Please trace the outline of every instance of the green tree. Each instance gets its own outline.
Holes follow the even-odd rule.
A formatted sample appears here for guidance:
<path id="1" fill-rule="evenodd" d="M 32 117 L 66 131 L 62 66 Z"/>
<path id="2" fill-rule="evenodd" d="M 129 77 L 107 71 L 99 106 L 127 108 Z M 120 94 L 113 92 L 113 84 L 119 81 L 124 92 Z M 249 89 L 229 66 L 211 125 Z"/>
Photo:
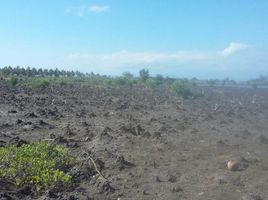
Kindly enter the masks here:
<path id="1" fill-rule="evenodd" d="M 149 70 L 147 69 L 141 69 L 139 73 L 140 75 L 141 80 L 144 82 L 146 82 L 146 81 L 149 77 Z"/>
<path id="2" fill-rule="evenodd" d="M 123 75 L 124 78 L 129 79 L 133 79 L 134 78 L 133 74 L 132 74 L 129 72 L 124 72 Z"/>
<path id="3" fill-rule="evenodd" d="M 44 74 L 43 69 L 41 68 L 39 68 L 37 72 L 38 77 L 39 76 L 42 76 L 43 78 Z"/>

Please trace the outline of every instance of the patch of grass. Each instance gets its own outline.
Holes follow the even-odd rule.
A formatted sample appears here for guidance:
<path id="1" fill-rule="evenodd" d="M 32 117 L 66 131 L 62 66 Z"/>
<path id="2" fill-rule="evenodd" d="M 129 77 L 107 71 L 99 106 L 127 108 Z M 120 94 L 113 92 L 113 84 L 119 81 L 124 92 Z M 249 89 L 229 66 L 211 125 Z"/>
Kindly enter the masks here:
<path id="1" fill-rule="evenodd" d="M 40 189 L 44 189 L 50 186 L 54 186 L 58 183 L 65 184 L 71 182 L 71 176 L 64 172 L 64 170 L 71 166 L 72 162 L 74 161 L 72 157 L 67 149 L 59 145 L 54 146 L 48 143 L 44 142 L 37 142 L 30 144 L 25 144 L 20 147 L 12 145 L 4 147 L 0 147 L 0 177 L 13 183 L 18 187 L 21 187 L 25 185 L 34 185 Z"/>

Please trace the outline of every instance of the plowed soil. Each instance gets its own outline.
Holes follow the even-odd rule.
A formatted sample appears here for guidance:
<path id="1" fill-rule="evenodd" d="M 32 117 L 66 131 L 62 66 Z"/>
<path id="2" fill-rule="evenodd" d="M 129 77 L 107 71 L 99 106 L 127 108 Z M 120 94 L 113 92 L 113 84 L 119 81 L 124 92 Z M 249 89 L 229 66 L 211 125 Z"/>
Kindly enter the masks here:
<path id="1" fill-rule="evenodd" d="M 198 88 L 205 95 L 199 98 L 183 100 L 164 89 L 153 91 L 137 87 L 129 88 L 125 87 L 113 88 L 54 87 L 41 90 L 35 90 L 12 87 L 1 83 L 0 88 L 0 146 L 11 144 L 19 145 L 39 140 L 43 140 L 68 146 L 80 162 L 71 169 L 74 184 L 65 188 L 47 190 L 42 194 L 38 196 L 31 193 L 31 188 L 13 189 L 5 183 L 0 183 L 0 199 L 116 199 L 140 199 L 149 200 L 153 199 L 172 200 L 182 199 L 197 200 L 263 200 L 268 198 L 268 90 L 232 88 Z M 228 170 L 225 163 L 229 160 L 236 160 L 239 164 L 239 168 L 235 171 Z"/>

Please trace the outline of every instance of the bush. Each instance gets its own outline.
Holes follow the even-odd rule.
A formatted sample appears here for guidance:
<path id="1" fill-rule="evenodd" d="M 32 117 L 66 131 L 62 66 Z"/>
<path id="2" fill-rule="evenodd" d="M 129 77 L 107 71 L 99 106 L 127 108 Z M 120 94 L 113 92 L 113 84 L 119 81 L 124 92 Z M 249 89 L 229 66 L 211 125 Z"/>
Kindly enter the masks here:
<path id="1" fill-rule="evenodd" d="M 145 83 L 145 85 L 149 88 L 154 89 L 157 85 L 156 79 L 155 81 L 153 78 L 148 78 Z"/>
<path id="2" fill-rule="evenodd" d="M 172 89 L 174 90 L 176 94 L 183 97 L 184 98 L 186 98 L 190 96 L 191 94 L 192 96 L 191 87 L 192 87 L 191 83 L 187 80 L 176 80 L 172 85 Z"/>
<path id="3" fill-rule="evenodd" d="M 50 84 L 49 80 L 44 78 L 36 78 L 38 79 L 33 79 L 31 84 L 33 88 L 44 88 L 49 86 Z"/>
<path id="4" fill-rule="evenodd" d="M 64 86 L 71 85 L 71 78 L 61 77 L 60 77 L 56 79 L 56 83 L 60 85 L 60 86 Z"/>
<path id="5" fill-rule="evenodd" d="M 58 183 L 69 183 L 71 180 L 71 176 L 65 173 L 63 170 L 70 166 L 73 160 L 69 153 L 67 149 L 59 145 L 53 146 L 51 144 L 43 142 L 38 142 L 31 144 L 25 144 L 19 147 L 12 145 L 4 147 L 0 147 L 0 177 L 9 182 L 13 182 L 17 187 L 21 187 L 25 185 L 34 185 L 40 189 L 45 188 L 56 185 Z"/>
<path id="6" fill-rule="evenodd" d="M 13 86 L 17 85 L 18 81 L 17 77 L 16 76 L 12 76 L 10 80 L 10 81 Z"/>

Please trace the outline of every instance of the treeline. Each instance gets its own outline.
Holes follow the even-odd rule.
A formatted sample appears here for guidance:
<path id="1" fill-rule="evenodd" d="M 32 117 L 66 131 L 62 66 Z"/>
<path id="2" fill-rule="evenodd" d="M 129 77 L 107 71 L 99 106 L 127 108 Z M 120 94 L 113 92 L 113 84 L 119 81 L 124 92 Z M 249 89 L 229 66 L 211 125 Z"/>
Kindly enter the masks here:
<path id="1" fill-rule="evenodd" d="M 21 67 L 17 66 L 18 67 L 12 68 L 11 66 L 7 66 L 0 69 L 0 73 L 5 76 L 15 75 L 18 76 L 26 76 L 33 77 L 37 76 L 46 77 L 61 77 L 59 76 L 66 77 L 75 77 L 75 76 L 79 77 L 83 77 L 90 74 L 86 73 L 87 74 L 77 71 L 73 71 L 59 70 L 58 68 L 54 69 L 43 69 L 41 68 L 37 69 L 33 67 L 33 68 L 28 67 L 26 68 Z"/>
<path id="2" fill-rule="evenodd" d="M 60 70 L 58 68 L 54 69 L 45 69 L 39 68 L 39 69 L 27 67 L 28 68 L 18 67 L 20 66 L 14 68 L 10 66 L 8 67 L 0 68 L 0 78 L 2 79 L 11 78 L 15 79 L 16 78 L 20 80 L 26 80 L 45 79 L 51 82 L 56 80 L 62 82 L 60 83 L 67 82 L 79 82 L 90 83 L 93 85 L 128 85 L 143 84 L 150 87 L 154 87 L 158 85 L 165 84 L 169 85 L 173 83 L 177 79 L 168 77 L 164 77 L 161 75 L 157 75 L 154 77 L 150 75 L 149 70 L 145 69 L 140 70 L 138 78 L 129 72 L 125 72 L 120 76 L 116 76 L 116 77 L 91 73 L 83 73 L 78 71 L 74 71 Z"/>
<path id="3" fill-rule="evenodd" d="M 154 76 L 151 76 L 148 69 L 143 69 L 139 71 L 139 76 L 136 77 L 129 72 L 125 72 L 120 76 L 115 77 L 90 73 L 84 73 L 77 71 L 70 71 L 55 69 L 29 68 L 18 67 L 12 68 L 12 66 L 0 68 L 0 80 L 10 82 L 13 86 L 17 85 L 25 87 L 38 88 L 58 85 L 59 86 L 72 86 L 76 85 L 85 86 L 99 86 L 103 87 L 118 86 L 142 86 L 151 89 L 162 87 L 172 90 L 179 95 L 185 97 L 193 95 L 196 88 L 196 86 L 223 87 L 251 87 L 256 89 L 261 86 L 268 86 L 268 76 L 261 76 L 257 79 L 246 81 L 241 81 L 237 82 L 228 78 L 220 80 L 219 79 L 201 80 L 196 78 L 188 79 L 177 79 L 163 76 L 159 74 Z"/>
<path id="4" fill-rule="evenodd" d="M 44 88 L 50 86 L 72 86 L 76 85 L 83 86 L 111 87 L 118 86 L 127 86 L 131 87 L 136 86 L 140 86 L 144 87 L 148 89 L 154 89 L 162 87 L 173 90 L 176 94 L 185 98 L 195 95 L 193 91 L 193 87 L 196 86 L 195 82 L 187 79 L 178 79 L 167 77 L 161 75 L 151 76 L 148 69 L 143 69 L 139 71 L 139 75 L 140 76 L 136 77 L 129 72 L 125 72 L 120 76 L 115 77 L 90 73 L 82 73 L 78 71 L 68 71 L 56 69 L 39 69 L 27 67 L 26 69 L 21 67 L 5 67 L 0 69 L 0 79 L 11 83 L 13 86 L 18 85 L 23 87 L 40 88 Z"/>

